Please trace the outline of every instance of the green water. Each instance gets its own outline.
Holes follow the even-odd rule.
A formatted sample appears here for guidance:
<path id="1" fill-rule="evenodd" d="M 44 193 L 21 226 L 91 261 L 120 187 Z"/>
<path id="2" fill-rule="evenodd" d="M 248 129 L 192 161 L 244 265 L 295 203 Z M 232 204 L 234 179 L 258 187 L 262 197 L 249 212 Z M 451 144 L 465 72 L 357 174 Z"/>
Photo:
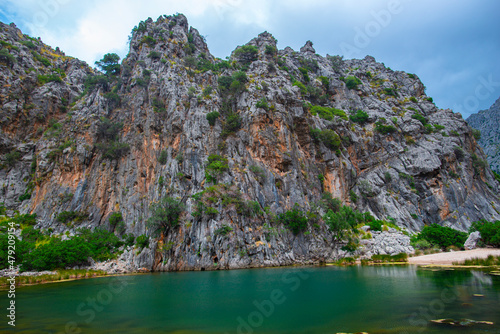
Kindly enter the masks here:
<path id="1" fill-rule="evenodd" d="M 357 267 L 283 268 L 204 272 L 161 273 L 120 277 L 110 277 L 18 288 L 16 297 L 17 317 L 15 332 L 3 319 L 0 325 L 0 332 L 33 333 L 286 333 L 329 333 L 365 331 L 371 333 L 500 333 L 500 277 L 467 271 L 428 271 L 409 266 L 385 266 L 381 267 Z M 450 329 L 429 325 L 427 319 L 464 318 L 495 322 L 494 326 L 481 326 L 463 329 Z M 0 298 L 1 308 L 5 310 L 7 297 L 4 291 Z"/>

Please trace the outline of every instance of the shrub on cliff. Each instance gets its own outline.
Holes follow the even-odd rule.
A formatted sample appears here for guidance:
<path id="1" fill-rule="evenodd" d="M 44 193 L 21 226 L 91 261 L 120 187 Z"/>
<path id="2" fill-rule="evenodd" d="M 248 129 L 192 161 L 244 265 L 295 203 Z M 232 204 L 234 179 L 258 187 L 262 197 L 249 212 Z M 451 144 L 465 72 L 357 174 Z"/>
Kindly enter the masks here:
<path id="1" fill-rule="evenodd" d="M 216 111 L 212 112 L 211 112 L 206 115 L 206 118 L 211 126 L 214 126 L 216 121 L 220 115 L 220 113 Z"/>
<path id="2" fill-rule="evenodd" d="M 248 45 L 244 45 L 234 51 L 234 57 L 238 59 L 238 61 L 244 64 L 248 64 L 258 59 L 258 48 L 255 46 Z"/>
<path id="3" fill-rule="evenodd" d="M 155 203 L 150 206 L 151 216 L 148 220 L 148 225 L 152 230 L 153 235 L 160 236 L 162 233 L 167 234 L 171 228 L 176 228 L 179 224 L 179 219 L 185 207 L 181 202 L 181 201 L 171 197 L 163 197 L 159 203 Z"/>
<path id="4" fill-rule="evenodd" d="M 361 125 L 365 124 L 368 120 L 369 117 L 367 113 L 366 112 L 362 110 L 358 110 L 357 112 L 349 117 L 351 121 L 352 121 Z"/>
<path id="5" fill-rule="evenodd" d="M 354 76 L 350 76 L 344 79 L 347 88 L 350 89 L 357 89 L 359 84 L 363 84 L 362 83 L 360 79 Z"/>
<path id="6" fill-rule="evenodd" d="M 287 211 L 278 215 L 277 218 L 278 222 L 284 224 L 287 228 L 291 230 L 294 235 L 296 235 L 306 230 L 307 228 L 307 222 L 308 220 L 306 216 L 303 211 L 301 211 L 299 206 L 296 203 L 292 210 Z"/>
<path id="7" fill-rule="evenodd" d="M 77 211 L 62 211 L 56 218 L 56 220 L 61 223 L 66 224 L 73 222 L 80 222 L 88 218 L 88 213 L 81 212 Z"/>
<path id="8" fill-rule="evenodd" d="M 206 169 L 205 174 L 206 172 L 206 177 L 208 182 L 211 182 L 216 183 L 219 176 L 226 171 L 229 170 L 228 162 L 227 158 L 225 158 L 219 155 L 213 154 L 208 157 L 208 159 Z"/>
<path id="9" fill-rule="evenodd" d="M 107 53 L 109 54 L 105 54 L 101 60 L 95 62 L 95 63 L 99 68 L 107 74 L 105 75 L 119 75 L 120 73 L 120 67 L 119 63 L 120 57 L 115 53 Z"/>
<path id="10" fill-rule="evenodd" d="M 124 233 L 126 228 L 125 225 L 122 214 L 119 210 L 118 212 L 114 212 L 110 215 L 109 222 L 110 226 L 112 230 L 116 230 L 120 235 Z"/>
<path id="11" fill-rule="evenodd" d="M 310 113 L 314 116 L 318 115 L 321 118 L 328 120 L 333 120 L 335 116 L 339 117 L 345 120 L 349 119 L 348 118 L 345 112 L 342 110 L 334 108 L 324 107 L 316 105 L 317 106 L 311 106 L 310 111 Z"/>

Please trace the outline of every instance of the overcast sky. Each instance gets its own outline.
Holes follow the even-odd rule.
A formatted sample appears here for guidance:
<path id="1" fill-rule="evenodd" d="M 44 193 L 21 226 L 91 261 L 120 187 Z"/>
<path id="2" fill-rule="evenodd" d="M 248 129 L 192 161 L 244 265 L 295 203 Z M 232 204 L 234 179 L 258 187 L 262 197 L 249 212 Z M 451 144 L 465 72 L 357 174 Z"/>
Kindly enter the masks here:
<path id="1" fill-rule="evenodd" d="M 500 70 L 498 64 L 500 52 L 500 0 L 280 0 L 84 0 L 0 0 L 0 20 L 6 23 L 14 22 L 23 32 L 35 37 L 41 37 L 44 42 L 54 47 L 59 46 L 66 54 L 80 58 L 92 65 L 106 53 L 116 52 L 123 58 L 128 52 L 128 36 L 135 25 L 151 16 L 154 20 L 163 14 L 184 13 L 190 25 L 198 29 L 206 38 L 212 54 L 223 59 L 238 45 L 242 45 L 265 30 L 277 37 L 280 50 L 288 46 L 297 50 L 311 39 L 318 54 L 342 55 L 346 58 L 360 58 L 370 55 L 394 70 L 416 73 L 427 87 L 427 94 L 433 97 L 438 107 L 450 108 L 466 117 L 472 112 L 488 108 L 500 95 Z"/>

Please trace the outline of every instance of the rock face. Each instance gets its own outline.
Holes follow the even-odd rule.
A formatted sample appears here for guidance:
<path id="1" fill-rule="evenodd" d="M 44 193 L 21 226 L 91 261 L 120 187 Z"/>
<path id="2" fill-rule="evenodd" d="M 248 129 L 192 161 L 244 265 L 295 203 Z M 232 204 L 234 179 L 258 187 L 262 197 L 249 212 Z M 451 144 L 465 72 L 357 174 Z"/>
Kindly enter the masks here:
<path id="1" fill-rule="evenodd" d="M 123 256 L 131 265 L 157 270 L 205 270 L 284 265 L 334 260 L 342 255 L 321 218 L 325 211 L 318 205 L 324 192 L 329 192 L 346 204 L 415 232 L 427 224 L 436 223 L 464 230 L 476 219 L 500 219 L 499 186 L 487 165 L 479 163 L 486 158 L 465 121 L 450 110 L 440 110 L 430 101 L 417 75 L 391 70 L 371 57 L 360 60 L 317 55 L 309 41 L 300 52 L 276 49 L 276 40 L 266 32 L 234 51 L 228 62 L 213 58 L 198 31 L 189 27 L 183 14 L 144 21 L 133 30 L 128 57 L 122 62 L 118 76 L 105 76 L 83 63 L 22 34 L 16 27 L 1 24 L 2 55 L 0 59 L 0 150 L 2 157 L 0 201 L 10 210 L 37 214 L 38 228 L 51 229 L 52 233 L 75 233 L 77 227 L 116 229 L 108 223 L 111 213 L 122 212 L 125 233 L 152 235 L 146 221 L 151 215 L 150 206 L 168 196 L 181 199 L 185 206 L 179 225 L 151 241 L 139 254 L 134 249 Z M 304 211 L 313 212 L 306 231 L 295 235 L 272 218 L 297 204 Z M 56 218 L 63 211 L 86 213 L 70 225 Z"/>
<path id="2" fill-rule="evenodd" d="M 469 250 L 476 249 L 478 241 L 481 239 L 481 236 L 479 231 L 475 231 L 470 234 L 464 244 L 464 248 L 467 250 Z"/>
<path id="3" fill-rule="evenodd" d="M 375 231 L 369 232 L 372 234 L 372 238 L 368 239 L 363 239 L 359 242 L 362 246 L 360 253 L 361 257 L 369 259 L 374 255 L 389 255 L 393 256 L 401 253 L 405 253 L 409 254 L 414 252 L 413 248 L 410 244 L 410 237 L 400 232 L 393 228 L 390 228 L 389 231 Z"/>
<path id="4" fill-rule="evenodd" d="M 480 111 L 476 114 L 473 114 L 466 119 L 467 123 L 472 127 L 480 131 L 481 136 L 478 142 L 487 156 L 487 160 L 493 170 L 500 174 L 500 97 L 489 109 Z"/>

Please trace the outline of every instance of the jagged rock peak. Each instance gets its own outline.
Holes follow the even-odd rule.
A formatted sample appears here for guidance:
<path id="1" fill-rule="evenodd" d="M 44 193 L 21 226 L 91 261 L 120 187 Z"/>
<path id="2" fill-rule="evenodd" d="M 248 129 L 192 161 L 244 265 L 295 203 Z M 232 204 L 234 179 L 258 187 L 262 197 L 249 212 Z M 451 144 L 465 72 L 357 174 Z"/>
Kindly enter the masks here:
<path id="1" fill-rule="evenodd" d="M 304 46 L 300 49 L 300 52 L 304 53 L 315 54 L 316 54 L 316 52 L 314 48 L 313 49 L 313 44 L 309 39 Z"/>
<path id="2" fill-rule="evenodd" d="M 132 36 L 130 42 L 129 60 L 144 60 L 139 58 L 150 56 L 152 54 L 163 54 L 167 57 L 171 56 L 181 58 L 188 56 L 198 56 L 202 53 L 208 55 L 209 53 L 208 47 L 203 36 L 201 36 L 197 29 L 189 26 L 187 18 L 182 13 L 170 16 L 162 15 L 155 22 L 150 18 L 139 23 L 132 31 Z M 138 53 L 146 53 L 141 57 Z"/>

